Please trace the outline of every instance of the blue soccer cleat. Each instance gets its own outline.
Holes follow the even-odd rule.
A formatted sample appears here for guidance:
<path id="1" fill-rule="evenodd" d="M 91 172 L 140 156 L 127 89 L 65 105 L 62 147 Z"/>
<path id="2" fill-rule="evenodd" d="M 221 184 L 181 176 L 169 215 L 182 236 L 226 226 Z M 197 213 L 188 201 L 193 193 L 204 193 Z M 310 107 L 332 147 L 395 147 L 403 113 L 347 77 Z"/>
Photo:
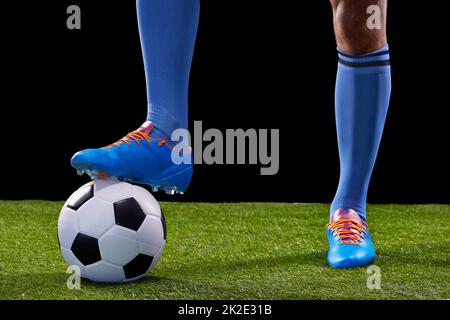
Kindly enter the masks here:
<path id="1" fill-rule="evenodd" d="M 367 224 L 360 216 L 357 212 L 351 209 L 348 210 L 338 209 L 333 215 L 330 223 L 326 225 L 328 239 L 330 248 L 328 252 L 327 261 L 330 266 L 334 268 L 353 268 L 366 266 L 375 260 L 376 256 L 375 250 L 371 239 Z"/>
<path id="2" fill-rule="evenodd" d="M 121 180 L 132 183 L 145 184 L 151 186 L 154 192 L 162 188 L 167 194 L 183 193 L 187 188 L 192 177 L 193 169 L 193 164 L 173 164 L 171 156 L 173 146 L 167 141 L 157 137 L 153 130 L 153 126 L 150 121 L 146 121 L 140 128 L 130 133 L 118 141 L 106 147 L 95 149 L 86 149 L 78 152 L 71 158 L 71 165 L 76 169 L 79 174 L 87 173 L 92 179 L 103 178 L 107 178 Z"/>

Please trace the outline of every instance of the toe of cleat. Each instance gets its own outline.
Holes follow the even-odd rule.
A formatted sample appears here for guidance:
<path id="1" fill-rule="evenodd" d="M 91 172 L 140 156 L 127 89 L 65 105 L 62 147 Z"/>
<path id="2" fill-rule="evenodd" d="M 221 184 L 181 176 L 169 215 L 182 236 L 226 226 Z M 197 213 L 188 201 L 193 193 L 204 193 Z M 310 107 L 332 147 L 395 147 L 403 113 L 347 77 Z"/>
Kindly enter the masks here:
<path id="1" fill-rule="evenodd" d="M 371 248 L 364 248 L 352 245 L 342 245 L 336 250 L 330 251 L 327 257 L 327 261 L 330 266 L 334 268 L 341 268 L 345 269 L 348 268 L 352 268 L 363 267 L 368 265 L 374 261 L 376 256 L 375 251 Z"/>

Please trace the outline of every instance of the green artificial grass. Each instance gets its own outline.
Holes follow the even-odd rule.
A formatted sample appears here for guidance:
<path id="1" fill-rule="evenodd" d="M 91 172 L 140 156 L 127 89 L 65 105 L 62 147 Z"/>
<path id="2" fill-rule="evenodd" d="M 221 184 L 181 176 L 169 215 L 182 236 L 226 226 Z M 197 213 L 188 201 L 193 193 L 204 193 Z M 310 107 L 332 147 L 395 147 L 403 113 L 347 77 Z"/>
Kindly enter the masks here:
<path id="1" fill-rule="evenodd" d="M 329 268 L 326 263 L 327 243 L 324 226 L 328 218 L 328 206 L 323 204 L 298 204 L 248 203 L 226 204 L 190 203 L 162 203 L 167 222 L 168 234 L 167 245 L 162 257 L 154 269 L 139 282 L 124 284 L 96 284 L 83 279 L 80 290 L 69 290 L 66 285 L 66 265 L 59 251 L 56 234 L 57 218 L 63 202 L 29 201 L 0 201 L 0 299 L 450 299 L 450 206 L 438 205 L 369 205 L 369 224 L 378 255 L 375 264 L 381 269 L 381 289 L 370 290 L 367 286 L 367 269 L 337 270 Z"/>

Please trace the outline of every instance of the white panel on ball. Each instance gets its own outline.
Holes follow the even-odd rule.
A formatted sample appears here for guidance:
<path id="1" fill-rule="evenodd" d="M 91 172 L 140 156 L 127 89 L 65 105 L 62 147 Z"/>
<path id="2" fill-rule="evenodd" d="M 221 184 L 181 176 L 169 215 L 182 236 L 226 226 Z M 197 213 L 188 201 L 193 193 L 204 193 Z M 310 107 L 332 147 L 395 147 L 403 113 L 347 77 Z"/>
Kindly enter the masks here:
<path id="1" fill-rule="evenodd" d="M 86 277 L 91 280 L 97 282 L 121 282 L 125 280 L 125 275 L 122 267 L 117 266 L 112 264 L 105 261 L 100 261 L 90 265 L 86 267 Z"/>
<path id="2" fill-rule="evenodd" d="M 164 241 L 164 235 L 162 223 L 160 219 L 153 216 L 147 216 L 141 226 L 137 232 L 140 240 L 149 244 L 156 247 L 161 248 Z"/>
<path id="3" fill-rule="evenodd" d="M 95 180 L 94 187 L 95 185 L 94 192 L 95 196 L 110 202 L 114 202 L 125 199 L 133 197 L 134 190 L 132 185 L 128 183 L 121 181 L 108 179 L 106 180 L 98 179 L 100 180 Z"/>
<path id="4" fill-rule="evenodd" d="M 63 247 L 70 249 L 71 245 L 72 245 L 73 241 L 78 233 L 77 216 L 75 211 L 69 208 L 65 207 L 62 211 L 59 217 L 58 222 L 58 236 L 60 244 Z"/>
<path id="5" fill-rule="evenodd" d="M 102 259 L 109 262 L 120 266 L 124 266 L 139 254 L 139 250 L 140 248 L 137 235 L 135 231 L 118 226 L 115 226 L 99 239 L 99 243 Z"/>
<path id="6" fill-rule="evenodd" d="M 161 246 L 157 246 L 141 241 L 140 244 L 140 253 L 154 257 L 155 257 L 160 250 L 161 250 Z M 165 245 L 165 242 L 164 243 Z"/>
<path id="7" fill-rule="evenodd" d="M 94 197 L 87 202 L 79 209 L 77 211 L 79 228 L 82 233 L 92 237 L 97 238 L 101 237 L 105 232 L 115 224 L 114 214 L 113 207 L 113 203 Z"/>

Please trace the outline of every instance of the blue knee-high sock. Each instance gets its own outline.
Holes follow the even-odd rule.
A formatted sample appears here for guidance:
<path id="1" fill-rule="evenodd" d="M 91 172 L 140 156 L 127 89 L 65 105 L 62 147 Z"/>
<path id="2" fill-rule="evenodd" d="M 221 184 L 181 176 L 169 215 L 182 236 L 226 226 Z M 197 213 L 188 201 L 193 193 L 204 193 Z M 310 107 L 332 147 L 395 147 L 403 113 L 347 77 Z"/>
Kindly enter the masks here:
<path id="1" fill-rule="evenodd" d="M 331 206 L 331 215 L 339 208 L 348 209 L 355 209 L 365 220 L 366 216 L 366 202 L 367 192 L 371 175 L 375 162 L 383 130 L 389 103 L 391 88 L 391 76 L 388 44 L 381 49 L 371 53 L 359 56 L 352 56 L 339 52 L 339 61 L 336 84 L 335 101 L 336 122 L 340 163 L 340 177 L 337 192 Z"/>
<path id="2" fill-rule="evenodd" d="M 190 70 L 194 49 L 199 17 L 199 0 L 137 0 L 137 10 L 139 30 L 145 70 L 147 90 L 148 110 L 147 120 L 152 122 L 158 133 L 169 139 L 174 130 L 180 128 L 187 129 L 188 122 L 188 87 Z"/>

